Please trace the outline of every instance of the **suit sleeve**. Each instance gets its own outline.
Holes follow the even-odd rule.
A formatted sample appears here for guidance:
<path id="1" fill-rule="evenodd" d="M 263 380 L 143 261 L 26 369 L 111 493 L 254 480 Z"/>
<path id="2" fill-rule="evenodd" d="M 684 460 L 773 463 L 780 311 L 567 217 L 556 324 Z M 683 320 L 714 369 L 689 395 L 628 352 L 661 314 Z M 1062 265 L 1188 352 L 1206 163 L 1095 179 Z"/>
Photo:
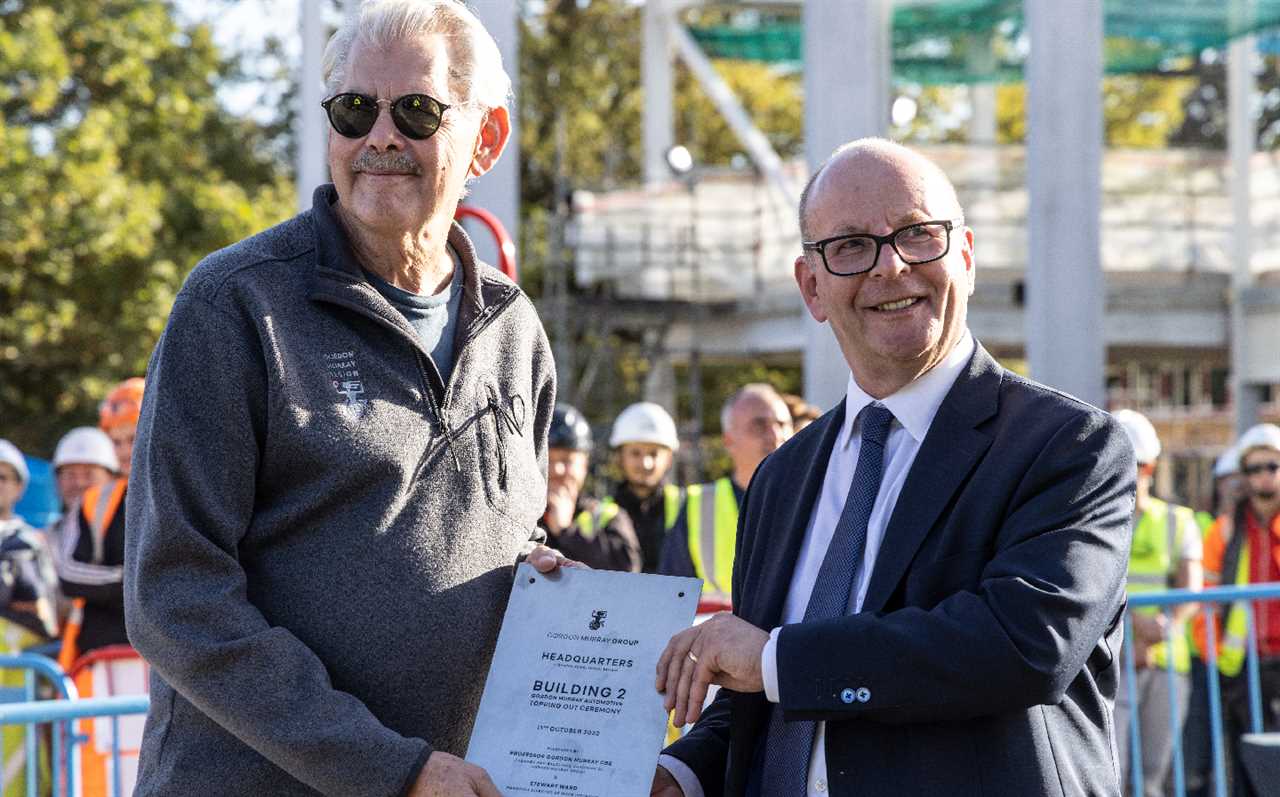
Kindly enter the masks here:
<path id="1" fill-rule="evenodd" d="M 202 713 L 282 769 L 322 794 L 383 796 L 400 793 L 417 776 L 432 748 L 424 740 L 404 737 L 381 724 L 359 699 L 333 687 L 323 661 L 291 631 L 269 622 L 247 596 L 247 575 L 240 563 L 238 546 L 252 522 L 260 451 L 265 442 L 270 391 L 252 320 L 186 294 L 180 295 L 150 364 L 127 503 L 124 598 L 129 639 L 160 677 Z"/>
<path id="2" fill-rule="evenodd" d="M 663 750 L 663 754 L 677 758 L 694 772 L 705 795 L 723 795 L 730 734 L 732 691 L 721 688 L 713 701 L 703 712 L 699 720 L 687 734 Z"/>
<path id="3" fill-rule="evenodd" d="M 975 532 L 974 539 L 995 543 L 975 589 L 954 592 L 929 610 L 909 607 L 885 613 L 867 613 L 782 627 L 777 646 L 781 704 L 790 719 L 850 720 L 859 718 L 902 723 L 967 719 L 1060 701 L 1107 629 L 1116 622 L 1123 604 L 1123 587 L 1134 507 L 1135 467 L 1131 449 L 1117 425 L 1102 412 L 1080 412 L 1059 427 L 1016 485 L 996 535 Z M 846 704 L 841 693 L 851 687 L 868 698 Z"/>

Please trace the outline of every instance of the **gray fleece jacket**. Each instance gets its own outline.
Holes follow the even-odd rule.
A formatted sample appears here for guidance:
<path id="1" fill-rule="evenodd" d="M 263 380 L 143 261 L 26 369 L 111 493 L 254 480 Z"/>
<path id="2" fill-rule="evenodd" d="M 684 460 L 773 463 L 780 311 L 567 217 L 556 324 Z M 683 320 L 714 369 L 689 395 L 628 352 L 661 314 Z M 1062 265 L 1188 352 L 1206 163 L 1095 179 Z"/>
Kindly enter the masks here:
<path id="1" fill-rule="evenodd" d="M 555 395 L 554 365 L 544 331 L 526 294 L 495 270 L 477 262 L 471 242 L 457 225 L 448 239 L 464 263 L 465 289 L 455 340 L 455 368 L 443 385 L 412 327 L 363 279 L 331 206 L 337 195 L 326 185 L 316 191 L 313 210 L 204 259 L 185 282 L 151 361 L 129 488 L 124 584 L 128 637 L 154 668 L 137 795 L 396 795 L 407 791 L 432 750 L 465 753 L 519 554 L 527 549 L 545 505 L 546 441 Z"/>

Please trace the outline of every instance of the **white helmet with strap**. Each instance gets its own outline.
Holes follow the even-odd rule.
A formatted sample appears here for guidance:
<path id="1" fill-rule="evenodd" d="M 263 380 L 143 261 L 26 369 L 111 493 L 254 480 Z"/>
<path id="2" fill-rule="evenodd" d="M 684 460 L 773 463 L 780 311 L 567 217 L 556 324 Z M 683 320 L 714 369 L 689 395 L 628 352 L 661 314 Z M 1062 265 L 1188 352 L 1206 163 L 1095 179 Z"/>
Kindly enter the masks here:
<path id="1" fill-rule="evenodd" d="M 1154 464 L 1161 453 L 1161 443 L 1154 427 L 1144 415 L 1136 411 L 1128 409 L 1122 409 L 1112 413 L 1132 442 L 1138 464 Z"/>
<path id="2" fill-rule="evenodd" d="M 627 443 L 646 443 L 660 445 L 675 451 L 679 449 L 679 441 L 674 421 L 662 406 L 651 402 L 639 402 L 626 407 L 617 417 L 611 431 L 609 442 L 610 448 L 616 448 Z"/>
<path id="3" fill-rule="evenodd" d="M 92 427 L 78 427 L 65 434 L 56 447 L 53 460 L 54 470 L 68 464 L 87 464 L 100 466 L 114 473 L 119 472 L 119 463 L 111 439 L 100 429 Z"/>
<path id="4" fill-rule="evenodd" d="M 1243 468 L 1243 461 L 1246 455 L 1259 448 L 1267 448 L 1280 451 L 1280 426 L 1268 423 L 1254 425 L 1241 436 L 1234 449 L 1238 455 L 1238 464 Z"/>

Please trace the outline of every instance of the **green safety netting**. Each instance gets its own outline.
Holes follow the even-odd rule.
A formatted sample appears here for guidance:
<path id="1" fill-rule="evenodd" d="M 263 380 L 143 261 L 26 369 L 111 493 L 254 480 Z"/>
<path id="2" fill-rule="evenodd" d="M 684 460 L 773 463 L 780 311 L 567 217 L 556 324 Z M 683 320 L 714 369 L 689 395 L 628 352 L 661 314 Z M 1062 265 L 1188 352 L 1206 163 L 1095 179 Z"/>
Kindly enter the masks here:
<path id="1" fill-rule="evenodd" d="M 1021 80 L 1027 49 L 1024 19 L 1024 0 L 898 0 L 894 5 L 892 30 L 894 78 L 928 84 L 946 84 Z M 1234 37 L 1280 27 L 1280 0 L 1104 0 L 1105 68 L 1110 74 L 1165 73 L 1183 69 L 1206 48 L 1222 48 Z M 732 25 L 692 25 L 690 31 L 710 57 L 745 59 L 798 66 L 802 59 L 802 26 L 798 13 L 741 13 Z M 1276 51 L 1276 41 L 1268 36 L 1261 45 L 1265 51 Z M 1040 3 L 1072 0 L 1034 0 Z"/>

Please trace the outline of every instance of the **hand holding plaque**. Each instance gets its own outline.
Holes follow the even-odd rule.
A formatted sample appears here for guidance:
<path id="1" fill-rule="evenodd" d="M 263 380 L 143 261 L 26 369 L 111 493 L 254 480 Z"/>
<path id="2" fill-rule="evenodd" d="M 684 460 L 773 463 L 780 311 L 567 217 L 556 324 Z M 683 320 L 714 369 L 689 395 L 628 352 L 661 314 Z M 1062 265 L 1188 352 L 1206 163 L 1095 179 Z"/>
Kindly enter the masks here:
<path id="1" fill-rule="evenodd" d="M 653 678 L 659 655 L 673 635 L 692 624 L 702 583 L 697 579 L 569 568 L 542 575 L 528 565 L 519 566 L 466 759 L 486 770 L 502 795 L 574 795 L 578 797 L 648 797 L 668 718 L 661 697 L 655 690 Z"/>

